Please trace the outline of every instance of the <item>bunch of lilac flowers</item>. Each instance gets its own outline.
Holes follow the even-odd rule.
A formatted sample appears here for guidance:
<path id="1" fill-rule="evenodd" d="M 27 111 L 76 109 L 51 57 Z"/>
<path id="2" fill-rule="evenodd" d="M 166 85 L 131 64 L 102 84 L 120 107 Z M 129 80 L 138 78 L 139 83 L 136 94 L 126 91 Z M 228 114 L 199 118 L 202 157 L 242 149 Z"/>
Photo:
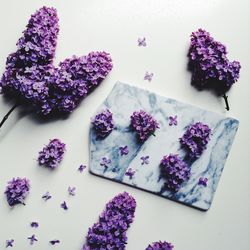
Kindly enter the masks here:
<path id="1" fill-rule="evenodd" d="M 114 128 L 113 114 L 112 113 L 109 109 L 106 109 L 96 115 L 92 121 L 93 126 L 96 133 L 97 137 L 102 139 L 104 138 L 110 134 Z"/>
<path id="2" fill-rule="evenodd" d="M 241 66 L 238 61 L 234 61 L 230 62 L 227 57 L 227 51 L 225 46 L 219 42 L 214 40 L 207 31 L 201 29 L 191 34 L 191 42 L 188 55 L 190 62 L 190 68 L 192 72 L 192 84 L 200 89 L 211 88 L 215 90 L 219 94 L 223 96 L 226 102 L 227 98 L 225 94 L 238 79 Z M 229 111 L 228 103 L 227 101 L 227 108 Z"/>
<path id="3" fill-rule="evenodd" d="M 206 148 L 206 146 L 210 139 L 211 135 L 211 130 L 208 125 L 204 124 L 200 122 L 196 122 L 198 123 L 193 124 L 187 128 L 186 132 L 184 134 L 180 139 L 180 142 L 182 146 L 187 152 L 188 159 L 189 158 L 194 159 L 200 157 L 202 153 Z"/>
<path id="4" fill-rule="evenodd" d="M 159 242 L 155 242 L 149 245 L 146 249 L 147 250 L 170 250 L 174 249 L 174 246 L 172 244 L 165 241 L 164 242 L 160 241 Z"/>
<path id="5" fill-rule="evenodd" d="M 5 193 L 7 200 L 8 203 L 11 207 L 17 204 L 24 204 L 24 201 L 25 199 L 28 195 L 30 188 L 30 183 L 28 179 L 24 178 L 20 178 L 18 177 L 19 178 L 14 178 L 8 182 L 5 192 Z"/>
<path id="6" fill-rule="evenodd" d="M 132 129 L 137 133 L 138 139 L 142 142 L 146 141 L 151 135 L 154 135 L 154 132 L 159 128 L 159 124 L 158 123 L 151 115 L 146 112 L 142 110 L 138 111 L 135 111 L 131 116 L 131 122 L 130 124 Z"/>
<path id="7" fill-rule="evenodd" d="M 105 209 L 100 216 L 98 222 L 94 224 L 92 228 L 90 228 L 88 232 L 86 244 L 81 248 L 84 250 L 99 250 L 114 249 L 121 250 L 125 249 L 126 244 L 127 240 L 126 232 L 133 220 L 136 206 L 136 202 L 134 198 L 125 192 L 116 196 L 107 204 Z"/>
<path id="8" fill-rule="evenodd" d="M 181 185 L 189 179 L 191 174 L 191 170 L 190 168 L 178 155 L 171 154 L 162 158 L 160 165 L 161 169 L 161 173 L 166 179 L 165 187 L 169 190 L 173 192 L 178 192 L 181 187 Z"/>
<path id="9" fill-rule="evenodd" d="M 66 150 L 66 145 L 58 139 L 52 139 L 54 140 L 50 140 L 50 142 L 39 152 L 38 161 L 39 165 L 42 165 L 52 169 L 56 168 L 62 160 L 65 152 Z"/>

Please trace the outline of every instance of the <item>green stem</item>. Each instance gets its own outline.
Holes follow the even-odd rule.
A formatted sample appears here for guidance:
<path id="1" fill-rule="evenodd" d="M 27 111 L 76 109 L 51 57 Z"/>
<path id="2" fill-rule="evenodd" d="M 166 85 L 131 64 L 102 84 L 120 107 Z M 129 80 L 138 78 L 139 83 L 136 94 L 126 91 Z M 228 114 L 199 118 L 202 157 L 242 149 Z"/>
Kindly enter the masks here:
<path id="1" fill-rule="evenodd" d="M 225 101 L 226 106 L 226 110 L 229 111 L 230 110 L 228 101 L 228 97 L 224 92 L 223 96 L 222 96 Z"/>
<path id="2" fill-rule="evenodd" d="M 6 121 L 10 115 L 14 110 L 18 105 L 19 107 L 19 105 L 17 102 L 7 113 L 3 118 L 1 122 L 0 123 L 0 129 Z"/>

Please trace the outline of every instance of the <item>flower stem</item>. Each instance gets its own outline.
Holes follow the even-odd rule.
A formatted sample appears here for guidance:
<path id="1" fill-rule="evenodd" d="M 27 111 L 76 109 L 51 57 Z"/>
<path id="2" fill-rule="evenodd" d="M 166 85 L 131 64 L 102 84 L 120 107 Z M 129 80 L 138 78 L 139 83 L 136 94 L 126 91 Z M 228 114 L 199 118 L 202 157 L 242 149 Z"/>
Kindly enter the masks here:
<path id="1" fill-rule="evenodd" d="M 18 105 L 19 107 L 19 105 L 17 102 L 7 113 L 3 118 L 1 122 L 0 123 L 0 129 L 6 121 L 10 115 L 14 110 Z"/>
<path id="2" fill-rule="evenodd" d="M 223 97 L 224 101 L 225 99 L 226 109 L 228 112 L 230 110 L 228 101 L 228 97 L 224 92 Z"/>

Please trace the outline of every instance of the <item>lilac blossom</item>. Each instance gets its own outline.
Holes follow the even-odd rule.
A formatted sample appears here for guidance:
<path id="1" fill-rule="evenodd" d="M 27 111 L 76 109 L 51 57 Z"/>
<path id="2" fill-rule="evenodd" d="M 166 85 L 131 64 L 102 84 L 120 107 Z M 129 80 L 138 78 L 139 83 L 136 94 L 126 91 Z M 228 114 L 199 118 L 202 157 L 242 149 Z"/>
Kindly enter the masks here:
<path id="1" fill-rule="evenodd" d="M 142 38 L 138 38 L 138 46 L 141 47 L 146 47 L 147 46 L 146 42 L 146 38 L 144 37 Z"/>
<path id="2" fill-rule="evenodd" d="M 192 84 L 198 88 L 202 90 L 203 89 L 211 88 L 215 90 L 219 95 L 223 95 L 227 105 L 227 109 L 229 110 L 228 102 L 227 101 L 227 97 L 225 94 L 238 79 L 241 66 L 238 61 L 232 61 L 231 63 L 227 57 L 227 50 L 225 46 L 221 43 L 214 40 L 207 31 L 202 29 L 198 29 L 198 31 L 191 33 L 191 42 L 188 54 L 190 70 L 192 71 Z"/>
<path id="3" fill-rule="evenodd" d="M 104 156 L 100 162 L 100 165 L 106 168 L 111 164 L 111 159 L 109 159 L 105 157 Z"/>
<path id="4" fill-rule="evenodd" d="M 64 154 L 66 150 L 66 145 L 58 139 L 52 139 L 54 140 L 50 140 L 50 142 L 39 152 L 38 161 L 39 165 L 42 165 L 52 169 L 56 168 L 59 165 L 63 158 Z"/>
<path id="5" fill-rule="evenodd" d="M 31 222 L 30 225 L 32 228 L 38 228 L 39 226 L 38 222 Z"/>
<path id="6" fill-rule="evenodd" d="M 208 178 L 206 178 L 200 177 L 198 183 L 198 185 L 203 185 L 201 186 L 207 187 Z"/>
<path id="7" fill-rule="evenodd" d="M 177 115 L 173 116 L 169 116 L 169 126 L 174 126 L 172 125 L 177 126 L 178 122 L 177 121 Z"/>
<path id="8" fill-rule="evenodd" d="M 113 114 L 112 113 L 109 109 L 105 109 L 96 115 L 92 121 L 93 127 L 95 131 L 98 138 L 102 139 L 106 137 L 111 133 L 114 128 Z"/>
<path id="9" fill-rule="evenodd" d="M 144 76 L 144 80 L 146 80 L 150 82 L 151 82 L 154 75 L 153 73 L 149 73 L 147 70 Z"/>
<path id="10" fill-rule="evenodd" d="M 69 185 L 68 190 L 69 195 L 74 196 L 76 195 L 75 190 L 76 192 L 76 187 L 70 187 Z"/>
<path id="11" fill-rule="evenodd" d="M 67 210 L 68 210 L 68 207 L 65 201 L 63 201 L 60 206 L 61 206 L 62 209 Z"/>
<path id="12" fill-rule="evenodd" d="M 21 178 L 17 177 L 18 178 L 14 178 L 7 183 L 7 187 L 6 188 L 5 193 L 7 200 L 8 203 L 11 207 L 17 204 L 24 204 L 24 200 L 25 200 L 29 193 L 30 187 L 30 182 L 29 180 L 25 178 Z"/>
<path id="13" fill-rule="evenodd" d="M 54 240 L 51 240 L 49 243 L 52 245 L 59 244 L 60 242 L 60 240 L 56 240 L 58 239 Z"/>
<path id="14" fill-rule="evenodd" d="M 42 200 L 43 199 L 46 201 L 52 198 L 52 197 L 49 192 L 47 192 L 42 196 Z"/>
<path id="15" fill-rule="evenodd" d="M 130 125 L 131 127 L 136 133 L 138 137 L 138 138 L 141 142 L 145 142 L 151 135 L 154 135 L 155 131 L 159 128 L 159 124 L 158 123 L 151 115 L 146 112 L 142 110 L 138 111 L 135 111 L 131 116 L 131 121 Z"/>
<path id="16" fill-rule="evenodd" d="M 121 146 L 119 148 L 121 156 L 126 155 L 129 153 L 128 146 L 123 146 L 125 147 Z"/>
<path id="17" fill-rule="evenodd" d="M 88 231 L 88 234 L 86 238 L 86 242 L 82 249 L 83 250 L 90 250 L 111 249 L 124 250 L 127 243 L 127 239 L 126 232 L 130 226 L 131 223 L 133 222 L 136 205 L 135 199 L 127 193 L 125 192 L 115 196 L 112 200 L 108 202 L 105 209 L 99 217 L 99 221 L 92 226 Z"/>
<path id="18" fill-rule="evenodd" d="M 85 168 L 86 170 L 86 165 L 83 165 L 81 164 L 78 169 L 78 170 L 81 174 L 84 170 Z"/>
<path id="19" fill-rule="evenodd" d="M 186 130 L 184 134 L 180 139 L 180 142 L 182 146 L 187 152 L 188 159 L 189 158 L 194 159 L 200 157 L 202 153 L 206 148 L 211 136 L 211 130 L 208 125 L 204 124 L 200 122 L 197 122 L 197 123 L 190 125 Z"/>
<path id="20" fill-rule="evenodd" d="M 149 163 L 149 156 L 142 156 L 140 159 L 142 160 L 141 165 L 148 165 Z"/>
<path id="21" fill-rule="evenodd" d="M 165 241 L 164 242 L 160 241 L 159 242 L 155 242 L 149 245 L 145 250 L 170 250 L 174 249 L 174 246 L 172 244 Z"/>
<path id="22" fill-rule="evenodd" d="M 36 242 L 38 241 L 35 235 L 34 234 L 30 237 L 28 237 L 28 240 L 30 240 L 30 245 L 32 245 Z"/>
<path id="23" fill-rule="evenodd" d="M 164 156 L 160 163 L 161 173 L 163 177 L 164 177 L 166 181 L 165 183 L 165 187 L 169 190 L 173 192 L 178 192 L 181 187 L 181 185 L 189 179 L 191 174 L 191 170 L 189 166 L 182 160 L 180 158 L 178 155 L 170 154 L 171 155 Z"/>
<path id="24" fill-rule="evenodd" d="M 14 241 L 14 239 L 9 239 L 11 240 L 6 240 L 6 248 L 11 247 L 13 247 Z"/>
<path id="25" fill-rule="evenodd" d="M 129 177 L 130 181 L 132 179 L 135 173 L 135 171 L 131 168 L 129 168 L 125 173 L 125 175 Z"/>

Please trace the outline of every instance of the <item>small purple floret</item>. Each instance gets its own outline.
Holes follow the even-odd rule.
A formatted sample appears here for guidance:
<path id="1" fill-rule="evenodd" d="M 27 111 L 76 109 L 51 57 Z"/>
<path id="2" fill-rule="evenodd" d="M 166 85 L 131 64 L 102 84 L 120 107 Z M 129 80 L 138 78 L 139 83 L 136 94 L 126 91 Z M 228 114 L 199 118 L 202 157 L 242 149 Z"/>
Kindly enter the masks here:
<path id="1" fill-rule="evenodd" d="M 11 247 L 13 247 L 14 241 L 14 239 L 9 239 L 11 240 L 6 240 L 6 248 Z"/>
<path id="2" fill-rule="evenodd" d="M 160 241 L 159 242 L 155 242 L 149 245 L 145 250 L 170 250 L 174 249 L 174 246 L 172 244 L 165 241 L 164 242 Z"/>
<path id="3" fill-rule="evenodd" d="M 146 80 L 150 82 L 151 82 L 154 75 L 153 73 L 149 73 L 148 71 L 145 73 L 144 80 Z"/>
<path id="4" fill-rule="evenodd" d="M 64 200 L 62 204 L 61 202 L 61 208 L 65 210 L 68 210 L 68 207 L 65 201 Z"/>
<path id="5" fill-rule="evenodd" d="M 28 194 L 30 189 L 30 182 L 28 179 L 24 178 L 21 178 L 17 177 L 19 178 L 14 178 L 10 181 L 8 183 L 5 192 L 6 197 L 9 205 L 12 206 L 16 205 L 17 204 L 24 204 L 24 201 Z"/>
<path id="6" fill-rule="evenodd" d="M 164 156 L 160 163 L 161 171 L 162 176 L 166 179 L 165 186 L 167 189 L 173 192 L 178 192 L 181 187 L 181 185 L 189 179 L 191 174 L 191 170 L 190 168 L 178 155 L 171 154 L 167 156 Z"/>
<path id="7" fill-rule="evenodd" d="M 74 196 L 76 195 L 75 190 L 76 192 L 76 187 L 70 187 L 69 185 L 68 190 L 69 195 Z"/>
<path id="8" fill-rule="evenodd" d="M 200 177 L 198 183 L 198 185 L 203 185 L 201 186 L 207 187 L 208 178 L 206 178 Z"/>
<path id="9" fill-rule="evenodd" d="M 146 141 L 151 135 L 154 135 L 154 132 L 159 128 L 159 124 L 158 123 L 151 115 L 146 112 L 142 110 L 138 111 L 135 111 L 131 116 L 131 121 L 130 125 L 133 130 L 137 133 L 138 139 L 142 142 Z"/>
<path id="10" fill-rule="evenodd" d="M 47 192 L 42 196 L 42 200 L 43 199 L 46 201 L 52 198 L 52 197 L 49 192 Z"/>
<path id="11" fill-rule="evenodd" d="M 38 241 L 35 235 L 34 234 L 30 237 L 28 237 L 28 240 L 30 240 L 30 245 L 32 245 L 36 242 Z"/>
<path id="12" fill-rule="evenodd" d="M 33 228 L 38 228 L 39 226 L 38 222 L 31 222 L 30 226 Z"/>
<path id="13" fill-rule="evenodd" d="M 59 244 L 60 242 L 60 240 L 51 240 L 49 243 L 52 245 Z"/>
<path id="14" fill-rule="evenodd" d="M 177 115 L 173 116 L 169 116 L 169 126 L 174 126 L 172 125 L 177 126 L 178 122 L 177 121 Z"/>
<path id="15" fill-rule="evenodd" d="M 129 168 L 125 173 L 125 175 L 129 177 L 130 181 L 132 179 L 135 173 L 135 171 L 131 168 Z"/>
<path id="16" fill-rule="evenodd" d="M 65 144 L 58 139 L 52 139 L 54 140 L 50 140 L 49 144 L 44 147 L 39 153 L 38 160 L 39 165 L 42 165 L 49 168 L 53 169 L 57 167 L 62 160 L 65 152 L 66 150 Z"/>
<path id="17" fill-rule="evenodd" d="M 105 157 L 104 156 L 100 162 L 100 165 L 106 168 L 111 164 L 111 159 L 109 159 Z"/>
<path id="18" fill-rule="evenodd" d="M 84 170 L 85 168 L 86 170 L 86 165 L 83 165 L 81 164 L 78 169 L 78 170 L 81 174 Z"/>
<path id="19" fill-rule="evenodd" d="M 149 156 L 142 156 L 140 159 L 142 160 L 141 165 L 145 165 L 144 164 L 148 165 L 149 163 Z"/>
<path id="20" fill-rule="evenodd" d="M 120 147 L 119 148 L 121 156 L 126 155 L 129 153 L 128 146 L 124 146 L 123 148 L 122 146 Z"/>

